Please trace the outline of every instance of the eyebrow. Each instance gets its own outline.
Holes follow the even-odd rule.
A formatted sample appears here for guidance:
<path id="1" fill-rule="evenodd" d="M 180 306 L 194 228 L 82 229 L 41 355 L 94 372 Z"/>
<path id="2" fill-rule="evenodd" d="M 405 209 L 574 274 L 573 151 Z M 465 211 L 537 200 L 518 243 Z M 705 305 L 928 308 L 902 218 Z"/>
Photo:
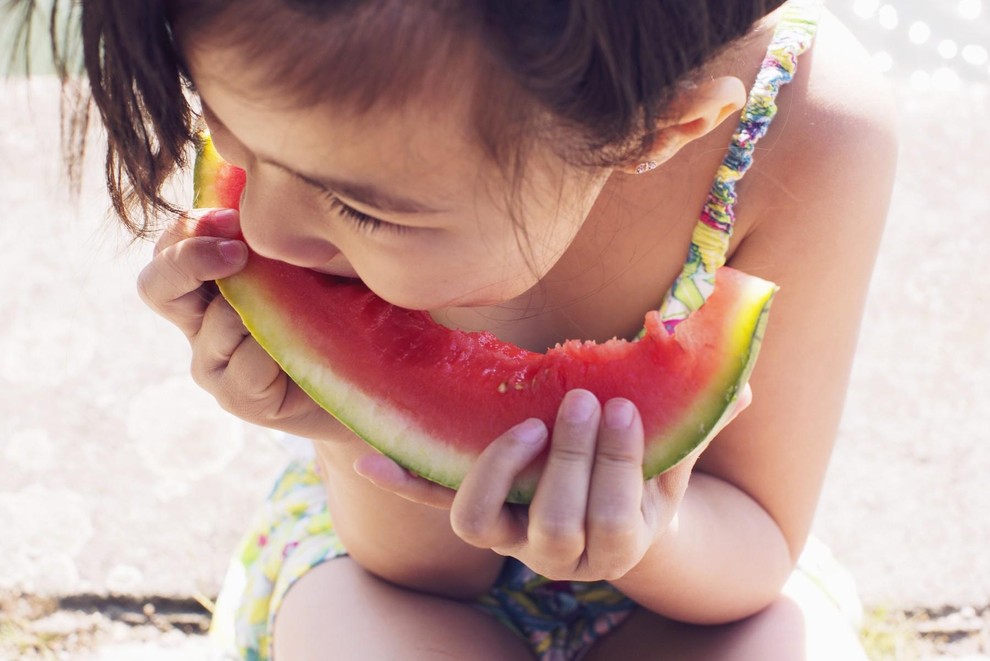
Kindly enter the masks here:
<path id="1" fill-rule="evenodd" d="M 259 157 L 260 161 L 278 168 L 310 184 L 325 188 L 362 204 L 382 211 L 400 214 L 439 214 L 442 210 L 413 199 L 393 195 L 382 190 L 374 185 L 362 183 L 308 175 L 297 171 L 284 164 L 267 157 Z"/>

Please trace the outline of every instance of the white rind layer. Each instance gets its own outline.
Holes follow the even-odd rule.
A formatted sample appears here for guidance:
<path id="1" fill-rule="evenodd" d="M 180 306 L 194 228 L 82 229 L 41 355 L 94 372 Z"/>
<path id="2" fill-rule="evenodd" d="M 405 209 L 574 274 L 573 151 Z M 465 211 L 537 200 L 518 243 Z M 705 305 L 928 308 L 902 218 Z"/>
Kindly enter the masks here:
<path id="1" fill-rule="evenodd" d="M 412 417 L 391 406 L 382 405 L 380 401 L 349 381 L 326 363 L 325 359 L 308 349 L 308 342 L 287 317 L 271 313 L 279 305 L 263 295 L 263 288 L 251 282 L 249 274 L 225 279 L 220 284 L 221 292 L 242 317 L 250 333 L 308 395 L 362 439 L 406 468 L 432 481 L 456 489 L 474 461 L 473 454 L 460 451 L 423 430 Z M 512 500 L 528 499 L 535 486 L 529 479 L 514 486 Z"/>

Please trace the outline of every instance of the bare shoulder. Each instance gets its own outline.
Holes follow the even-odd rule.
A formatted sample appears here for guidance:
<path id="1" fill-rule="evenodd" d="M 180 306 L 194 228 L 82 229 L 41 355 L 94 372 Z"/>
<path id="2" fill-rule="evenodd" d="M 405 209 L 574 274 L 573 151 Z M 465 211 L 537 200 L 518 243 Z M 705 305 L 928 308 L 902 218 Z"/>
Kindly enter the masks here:
<path id="1" fill-rule="evenodd" d="M 795 257 L 790 265 L 778 261 L 779 270 L 798 270 L 806 276 L 814 260 L 872 264 L 886 218 L 896 168 L 898 145 L 896 106 L 890 86 L 873 67 L 870 55 L 838 19 L 826 10 L 820 24 L 813 49 L 800 57 L 796 79 L 780 91 L 779 111 L 756 156 L 749 189 L 739 197 L 751 205 L 742 227 L 749 229 L 738 245 L 748 244 L 750 254 L 772 245 L 775 255 L 789 254 Z M 798 272 L 767 274 L 777 277 L 798 277 Z"/>
<path id="2" fill-rule="evenodd" d="M 839 19 L 826 10 L 823 15 L 813 49 L 807 60 L 806 94 L 797 97 L 797 110 L 810 114 L 811 118 L 828 121 L 828 127 L 839 130 L 839 137 L 843 136 L 846 130 L 861 130 L 869 128 L 876 136 L 891 139 L 895 137 L 895 114 L 892 94 L 888 85 L 872 64 L 871 55 Z"/>
<path id="3" fill-rule="evenodd" d="M 780 186 L 779 195 L 773 195 L 773 190 L 762 189 L 757 196 L 775 206 L 791 204 L 800 205 L 807 213 L 815 208 L 816 202 L 838 193 L 850 204 L 868 204 L 871 199 L 886 201 L 896 162 L 898 146 L 896 108 L 891 90 L 872 65 L 870 55 L 842 23 L 826 10 L 823 15 L 812 51 L 800 57 L 797 79 L 780 93 L 780 111 L 768 136 L 768 149 L 760 154 L 758 166 L 772 183 Z M 881 220 L 885 213 L 872 213 Z"/>

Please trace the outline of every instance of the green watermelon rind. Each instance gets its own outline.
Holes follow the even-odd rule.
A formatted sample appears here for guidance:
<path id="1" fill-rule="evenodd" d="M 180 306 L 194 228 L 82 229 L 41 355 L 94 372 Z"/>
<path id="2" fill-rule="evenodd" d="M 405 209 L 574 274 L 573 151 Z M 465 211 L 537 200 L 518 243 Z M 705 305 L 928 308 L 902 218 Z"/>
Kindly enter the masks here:
<path id="1" fill-rule="evenodd" d="M 336 373 L 319 354 L 309 350 L 305 343 L 291 340 L 297 334 L 288 318 L 271 314 L 271 309 L 277 309 L 277 303 L 269 298 L 262 282 L 253 281 L 249 267 L 237 275 L 218 281 L 221 293 L 240 315 L 251 336 L 265 349 L 299 387 L 340 422 L 363 440 L 404 467 L 436 483 L 456 489 L 475 458 L 469 452 L 459 452 L 452 446 L 438 443 L 429 435 L 419 430 L 415 422 L 393 408 L 382 405 L 379 401 Z M 292 346 L 293 350 L 285 351 L 284 346 Z"/>
<path id="2" fill-rule="evenodd" d="M 666 442 L 651 444 L 647 441 L 647 453 L 644 459 L 644 478 L 649 479 L 672 468 L 690 455 L 695 449 L 711 440 L 718 431 L 723 418 L 731 414 L 742 389 L 748 381 L 756 364 L 764 336 L 773 299 L 779 288 L 774 283 L 747 275 L 747 286 L 756 289 L 747 314 L 735 318 L 739 323 L 734 332 L 740 337 L 736 343 L 744 346 L 734 353 L 730 348 L 725 353 L 736 356 L 736 360 L 730 361 L 721 379 L 713 379 L 706 396 L 695 404 L 696 413 L 685 412 L 684 421 L 679 428 L 669 433 Z"/>
<path id="3" fill-rule="evenodd" d="M 193 202 L 194 208 L 220 207 L 221 205 L 218 193 L 209 183 L 224 162 L 216 150 L 210 137 L 204 134 L 200 136 L 193 172 L 194 191 Z"/>

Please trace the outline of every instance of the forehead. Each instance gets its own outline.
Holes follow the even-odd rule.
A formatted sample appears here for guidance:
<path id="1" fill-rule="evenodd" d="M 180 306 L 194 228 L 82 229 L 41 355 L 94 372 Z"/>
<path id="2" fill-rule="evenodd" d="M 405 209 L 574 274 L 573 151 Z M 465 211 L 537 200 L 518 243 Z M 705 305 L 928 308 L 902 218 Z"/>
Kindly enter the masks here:
<path id="1" fill-rule="evenodd" d="M 383 169 L 427 167 L 433 157 L 470 164 L 479 148 L 497 161 L 492 144 L 505 113 L 490 113 L 490 91 L 496 86 L 492 63 L 484 54 L 458 2 L 411 3 L 406 0 L 378 0 L 362 3 L 341 3 L 346 9 L 289 10 L 289 3 L 254 0 L 232 2 L 172 0 L 176 5 L 174 24 L 176 39 L 195 86 L 205 101 L 240 140 L 256 151 L 303 165 L 311 158 L 326 162 L 331 154 L 360 168 L 360 157 L 378 151 Z M 293 152 L 307 132 L 307 158 Z M 507 141 L 495 139 L 505 151 Z M 311 3 L 319 8 L 331 3 Z"/>
<path id="2" fill-rule="evenodd" d="M 303 105 L 277 92 L 256 66 L 245 65 L 237 49 L 201 46 L 189 52 L 188 67 L 208 112 L 259 161 L 276 162 L 314 180 L 361 181 L 395 193 L 428 191 L 432 202 L 440 203 L 475 189 L 480 181 L 490 185 L 501 177 L 500 169 L 479 145 L 472 122 L 473 116 L 471 98 L 467 89 L 453 90 L 445 99 L 410 99 L 404 104 L 380 103 L 362 112 L 326 99 Z"/>

